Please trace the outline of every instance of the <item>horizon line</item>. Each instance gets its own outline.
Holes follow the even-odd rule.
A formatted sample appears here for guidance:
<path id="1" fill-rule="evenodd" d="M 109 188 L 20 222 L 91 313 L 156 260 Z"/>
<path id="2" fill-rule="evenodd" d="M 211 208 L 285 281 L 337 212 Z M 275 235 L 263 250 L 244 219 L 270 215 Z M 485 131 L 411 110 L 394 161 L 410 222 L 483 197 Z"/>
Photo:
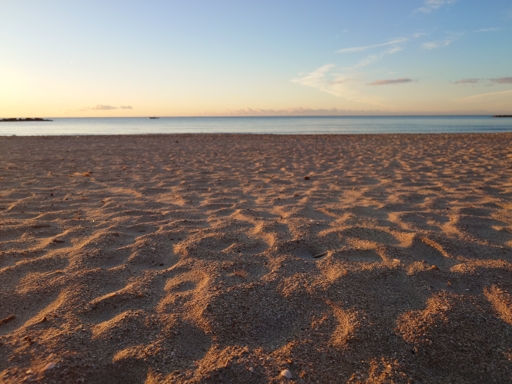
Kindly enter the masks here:
<path id="1" fill-rule="evenodd" d="M 19 119 L 32 118 L 59 119 L 104 118 L 144 118 L 149 119 L 150 117 L 165 118 L 238 118 L 245 117 L 249 118 L 262 117 L 262 118 L 275 117 L 283 118 L 290 117 L 405 117 L 440 116 L 481 116 L 512 115 L 512 112 L 502 113 L 504 112 L 499 112 L 495 113 L 421 113 L 399 114 L 387 113 L 381 114 L 365 114 L 321 115 L 241 115 L 169 115 L 165 116 L 161 115 L 154 115 L 150 116 L 146 115 L 140 116 L 50 116 L 18 117 L 14 117 L 10 116 L 0 117 L 0 119 L 8 119 L 15 118 Z"/>

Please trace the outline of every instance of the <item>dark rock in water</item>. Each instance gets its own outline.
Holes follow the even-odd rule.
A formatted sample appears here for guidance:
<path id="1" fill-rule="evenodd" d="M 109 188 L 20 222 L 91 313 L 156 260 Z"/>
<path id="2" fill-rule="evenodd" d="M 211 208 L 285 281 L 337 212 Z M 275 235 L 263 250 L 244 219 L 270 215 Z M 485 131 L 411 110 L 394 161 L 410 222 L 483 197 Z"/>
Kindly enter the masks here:
<path id="1" fill-rule="evenodd" d="M 26 119 L 20 118 L 3 118 L 5 119 L 0 119 L 0 122 L 30 122 L 37 121 L 35 122 L 44 121 L 53 121 L 53 120 L 38 118 L 24 118 Z"/>

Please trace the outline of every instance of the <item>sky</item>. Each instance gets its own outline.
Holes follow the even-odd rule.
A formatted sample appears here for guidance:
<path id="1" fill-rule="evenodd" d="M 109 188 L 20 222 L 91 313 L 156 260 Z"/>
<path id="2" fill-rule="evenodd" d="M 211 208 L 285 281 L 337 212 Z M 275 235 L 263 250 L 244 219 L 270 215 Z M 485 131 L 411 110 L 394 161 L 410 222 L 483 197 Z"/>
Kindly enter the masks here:
<path id="1" fill-rule="evenodd" d="M 161 1 L 101 0 L 2 0 L 0 20 L 0 117 L 47 117 L 319 115 L 512 114 L 512 2 L 508 0 L 373 0 L 343 1 L 261 0 L 257 1 L 213 0 Z"/>

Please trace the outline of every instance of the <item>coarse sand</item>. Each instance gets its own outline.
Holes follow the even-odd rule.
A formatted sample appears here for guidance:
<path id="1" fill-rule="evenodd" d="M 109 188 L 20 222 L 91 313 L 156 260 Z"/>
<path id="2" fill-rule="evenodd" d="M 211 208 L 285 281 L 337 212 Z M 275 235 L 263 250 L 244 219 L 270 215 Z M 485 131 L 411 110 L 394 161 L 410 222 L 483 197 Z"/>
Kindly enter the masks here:
<path id="1" fill-rule="evenodd" d="M 0 137 L 0 383 L 389 383 L 501 383 L 512 382 L 512 133 L 495 134 L 375 135 L 261 135 L 223 134 L 51 137 Z"/>

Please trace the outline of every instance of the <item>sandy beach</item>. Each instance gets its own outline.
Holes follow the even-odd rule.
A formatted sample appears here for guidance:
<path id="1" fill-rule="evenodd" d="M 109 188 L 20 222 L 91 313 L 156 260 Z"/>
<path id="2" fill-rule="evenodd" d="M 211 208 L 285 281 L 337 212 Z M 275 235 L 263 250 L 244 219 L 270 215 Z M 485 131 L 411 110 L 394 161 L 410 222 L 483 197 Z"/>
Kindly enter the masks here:
<path id="1" fill-rule="evenodd" d="M 495 134 L 410 135 L 165 135 L 54 137 L 0 137 L 0 383 L 385 383 L 512 382 L 512 133 Z"/>

